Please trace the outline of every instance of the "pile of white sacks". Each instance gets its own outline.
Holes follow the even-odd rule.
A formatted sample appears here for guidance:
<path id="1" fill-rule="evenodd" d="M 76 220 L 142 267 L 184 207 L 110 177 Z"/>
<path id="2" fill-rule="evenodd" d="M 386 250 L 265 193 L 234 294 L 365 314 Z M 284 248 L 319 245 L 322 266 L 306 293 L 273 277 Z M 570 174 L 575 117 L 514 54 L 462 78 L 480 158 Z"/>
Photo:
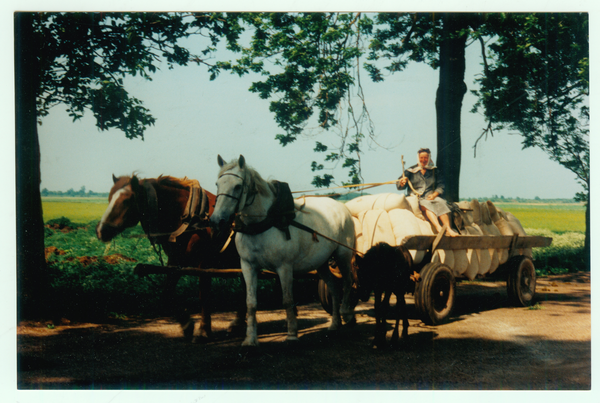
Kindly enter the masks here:
<path id="1" fill-rule="evenodd" d="M 436 230 L 423 215 L 419 208 L 417 197 L 393 193 L 383 193 L 358 197 L 346 203 L 353 217 L 356 235 L 356 249 L 363 253 L 379 242 L 385 242 L 391 245 L 400 245 L 405 237 L 413 235 L 436 235 Z M 490 236 L 519 234 L 526 235 L 517 217 L 496 207 L 489 201 L 480 204 L 477 200 L 470 201 L 457 203 L 462 211 L 461 236 Z M 451 268 L 456 276 L 464 276 L 472 280 L 478 275 L 492 273 L 509 258 L 509 249 L 467 249 L 463 250 L 436 250 L 431 262 L 442 262 Z M 425 256 L 426 250 L 410 250 L 414 263 L 420 263 Z M 531 249 L 518 250 L 518 253 L 531 257 Z"/>

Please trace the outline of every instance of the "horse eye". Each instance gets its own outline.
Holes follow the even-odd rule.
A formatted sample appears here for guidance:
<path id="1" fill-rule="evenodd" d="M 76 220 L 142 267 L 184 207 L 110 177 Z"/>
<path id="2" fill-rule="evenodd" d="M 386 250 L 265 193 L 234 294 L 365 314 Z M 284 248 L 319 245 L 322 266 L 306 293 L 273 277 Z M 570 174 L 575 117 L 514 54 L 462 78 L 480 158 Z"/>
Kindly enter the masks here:
<path id="1" fill-rule="evenodd" d="M 239 184 L 237 184 L 234 188 L 235 191 L 239 191 L 240 190 L 242 186 Z"/>

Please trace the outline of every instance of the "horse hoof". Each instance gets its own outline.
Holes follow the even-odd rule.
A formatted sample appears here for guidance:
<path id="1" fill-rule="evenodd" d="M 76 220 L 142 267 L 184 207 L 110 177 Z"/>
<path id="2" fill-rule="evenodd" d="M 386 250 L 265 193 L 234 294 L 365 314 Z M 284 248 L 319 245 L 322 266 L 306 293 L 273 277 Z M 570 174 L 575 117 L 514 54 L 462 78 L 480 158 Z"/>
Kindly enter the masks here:
<path id="1" fill-rule="evenodd" d="M 242 347 L 258 347 L 259 343 L 258 344 L 258 340 L 249 340 L 247 339 L 242 342 Z"/>
<path id="2" fill-rule="evenodd" d="M 353 315 L 352 314 L 352 318 L 346 321 L 345 325 L 351 327 L 355 326 L 357 322 L 356 319 L 357 318 Z"/>
<path id="3" fill-rule="evenodd" d="M 296 336 L 288 336 L 285 341 L 288 342 L 292 343 L 296 343 L 299 342 L 299 338 Z"/>
<path id="4" fill-rule="evenodd" d="M 379 341 L 380 342 L 373 342 L 371 346 L 373 350 L 383 350 L 387 349 L 387 343 Z"/>
<path id="5" fill-rule="evenodd" d="M 227 335 L 228 337 L 232 337 L 239 336 L 245 334 L 246 330 L 246 328 L 245 324 L 243 325 L 232 326 L 227 329 Z"/>
<path id="6" fill-rule="evenodd" d="M 182 327 L 183 333 L 183 337 L 186 342 L 189 342 L 193 340 L 194 327 L 193 323 L 191 323 L 187 325 Z"/>
<path id="7" fill-rule="evenodd" d="M 205 344 L 209 342 L 211 338 L 209 336 L 203 335 L 197 335 L 199 336 L 195 336 L 192 341 L 192 344 Z"/>

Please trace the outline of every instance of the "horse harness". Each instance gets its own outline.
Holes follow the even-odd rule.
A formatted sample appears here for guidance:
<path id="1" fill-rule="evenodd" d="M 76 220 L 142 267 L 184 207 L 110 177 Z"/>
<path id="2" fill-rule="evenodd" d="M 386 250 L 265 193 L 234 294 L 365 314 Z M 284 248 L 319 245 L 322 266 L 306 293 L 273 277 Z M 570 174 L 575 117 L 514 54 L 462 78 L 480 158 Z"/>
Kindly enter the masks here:
<path id="1" fill-rule="evenodd" d="M 158 237 L 163 236 L 168 236 L 168 242 L 176 242 L 177 237 L 187 231 L 201 230 L 207 227 L 207 221 L 209 208 L 208 197 L 206 193 L 197 180 L 192 180 L 189 189 L 189 196 L 181 218 L 182 223 L 175 231 L 166 233 L 159 233 L 157 228 L 158 224 L 158 199 L 156 191 L 151 182 L 144 182 L 143 186 L 146 192 L 146 196 L 148 209 L 146 213 L 142 211 L 142 216 L 146 216 L 148 224 L 147 235 L 153 245 Z"/>
<path id="2" fill-rule="evenodd" d="M 358 251 L 323 234 L 322 234 L 307 226 L 294 220 L 296 214 L 296 210 L 293 197 L 287 183 L 278 181 L 272 181 L 275 188 L 276 198 L 272 206 L 270 207 L 264 220 L 256 223 L 247 224 L 242 221 L 240 215 L 236 215 L 234 221 L 233 231 L 249 235 L 256 235 L 266 231 L 274 226 L 285 234 L 287 240 L 291 239 L 289 228 L 290 225 L 311 234 L 313 241 L 319 242 L 317 235 L 359 253 Z"/>
<path id="3" fill-rule="evenodd" d="M 288 183 L 277 181 L 272 181 L 275 189 L 276 198 L 266 215 L 265 219 L 259 222 L 248 224 L 242 221 L 240 215 L 236 215 L 234 221 L 234 231 L 250 235 L 256 235 L 266 231 L 271 228 L 275 227 L 283 232 L 286 236 L 287 241 L 291 239 L 289 228 L 290 225 L 297 226 L 296 224 L 301 225 L 294 220 L 296 213 L 293 198 Z"/>

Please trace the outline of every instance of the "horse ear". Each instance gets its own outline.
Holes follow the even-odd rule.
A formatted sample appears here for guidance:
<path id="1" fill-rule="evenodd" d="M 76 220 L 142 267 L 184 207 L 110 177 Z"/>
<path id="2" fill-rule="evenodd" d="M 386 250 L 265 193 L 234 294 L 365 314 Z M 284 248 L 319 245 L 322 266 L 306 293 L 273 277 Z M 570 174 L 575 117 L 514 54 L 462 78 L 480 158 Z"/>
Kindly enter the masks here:
<path id="1" fill-rule="evenodd" d="M 218 164 L 221 168 L 222 167 L 225 165 L 225 162 L 219 154 L 218 157 Z"/>
<path id="2" fill-rule="evenodd" d="M 113 183 L 117 184 L 115 183 L 119 180 L 118 179 L 113 173 L 112 175 Z"/>
<path id="3" fill-rule="evenodd" d="M 137 176 L 133 175 L 130 182 L 131 187 L 134 192 L 139 188 L 139 178 L 138 180 Z"/>
<path id="4" fill-rule="evenodd" d="M 240 168 L 244 168 L 245 164 L 245 159 L 243 155 L 240 155 L 239 159 L 238 160 L 238 164 Z"/>

